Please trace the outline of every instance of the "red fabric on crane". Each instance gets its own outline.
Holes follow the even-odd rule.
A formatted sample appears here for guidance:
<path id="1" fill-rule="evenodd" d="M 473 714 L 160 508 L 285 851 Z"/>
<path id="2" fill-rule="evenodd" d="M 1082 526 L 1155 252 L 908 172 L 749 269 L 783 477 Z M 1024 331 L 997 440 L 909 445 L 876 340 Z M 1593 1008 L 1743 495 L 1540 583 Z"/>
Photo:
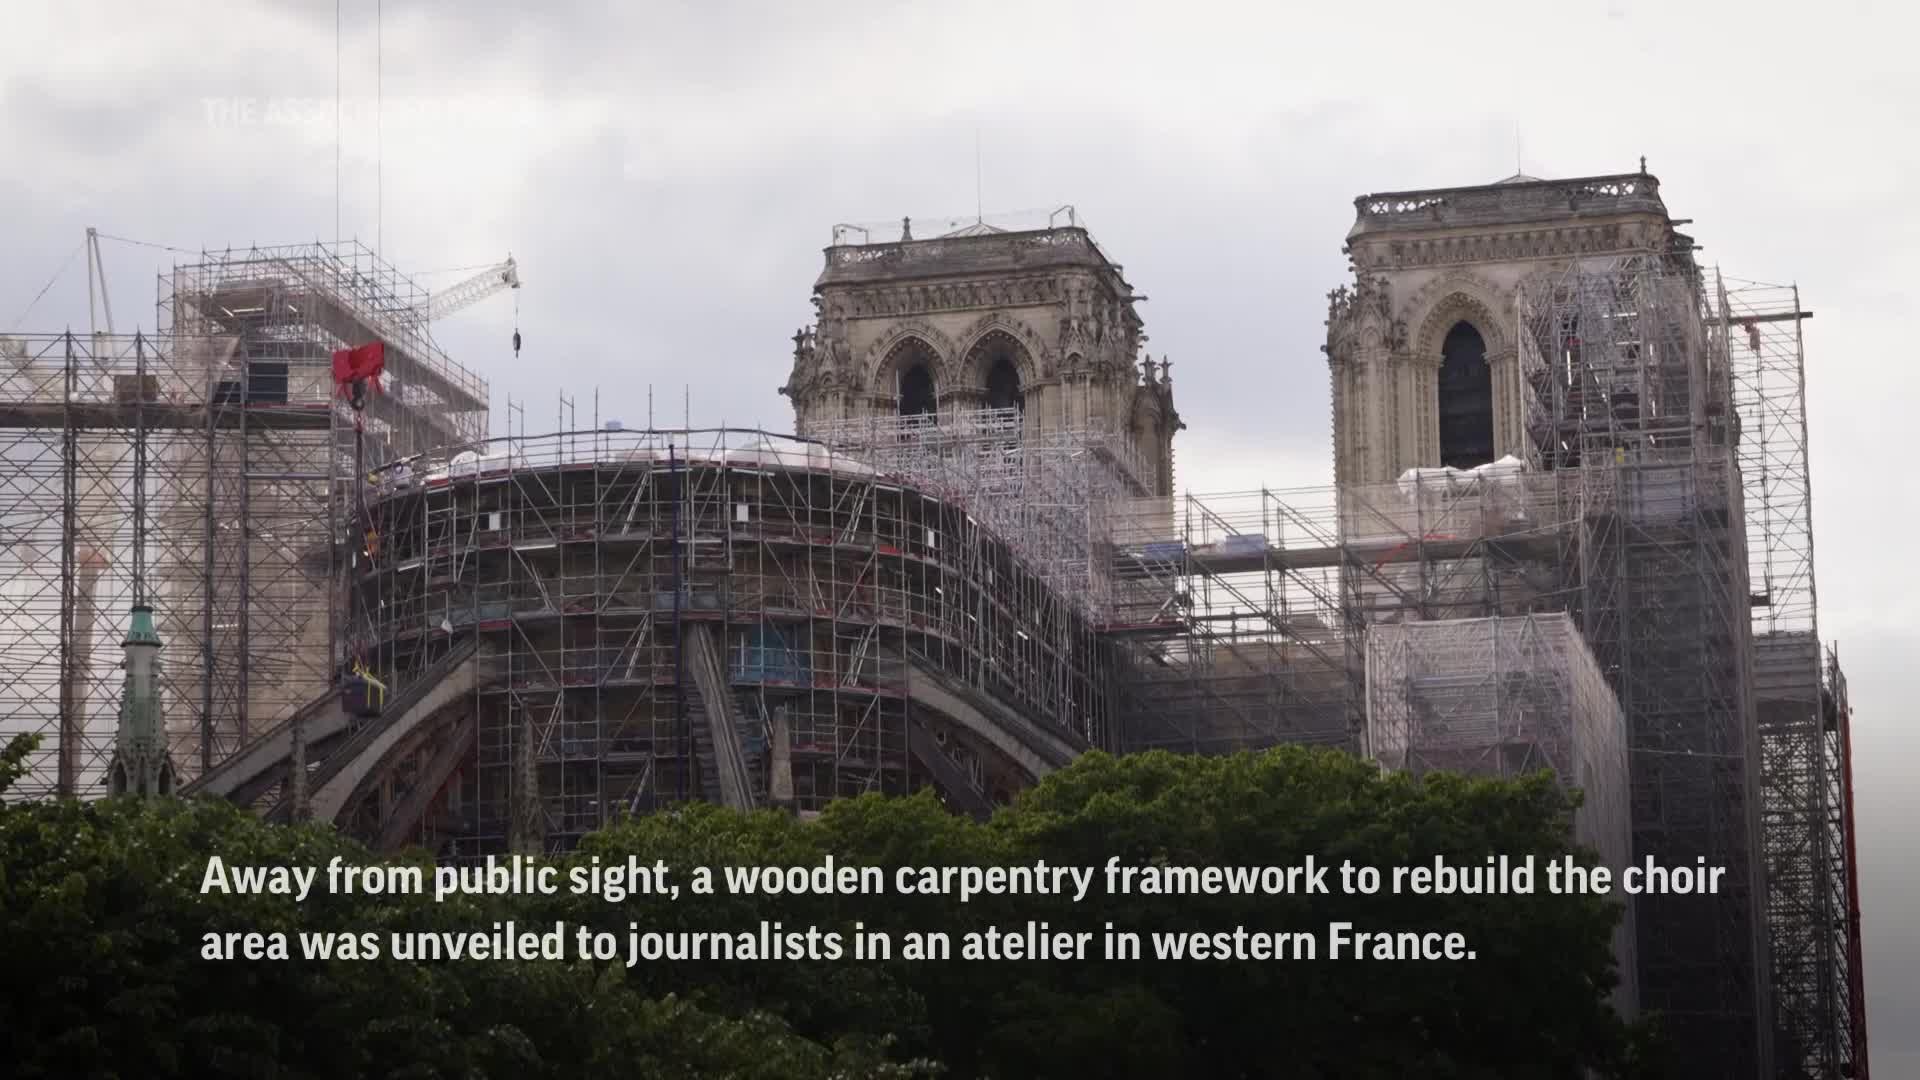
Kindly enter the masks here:
<path id="1" fill-rule="evenodd" d="M 367 379 L 377 393 L 380 389 L 380 376 L 384 370 L 384 343 L 377 341 L 332 353 L 332 369 L 337 393 L 345 393 L 352 383 Z"/>

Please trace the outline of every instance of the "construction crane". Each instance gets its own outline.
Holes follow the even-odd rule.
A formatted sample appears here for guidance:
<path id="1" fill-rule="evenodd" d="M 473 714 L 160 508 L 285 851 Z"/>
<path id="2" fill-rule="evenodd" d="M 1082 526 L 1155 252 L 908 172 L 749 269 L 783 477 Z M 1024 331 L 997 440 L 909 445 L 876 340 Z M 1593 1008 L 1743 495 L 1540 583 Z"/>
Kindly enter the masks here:
<path id="1" fill-rule="evenodd" d="M 438 321 L 506 289 L 519 289 L 521 284 L 516 261 L 510 254 L 506 261 L 484 268 L 472 276 L 430 295 L 428 299 L 413 309 L 413 316 L 422 324 Z"/>
<path id="2" fill-rule="evenodd" d="M 408 311 L 409 320 L 421 331 L 426 331 L 429 325 L 504 290 L 518 290 L 521 284 L 516 261 L 510 253 L 506 261 L 483 268 L 472 276 L 430 295 L 428 299 Z M 512 341 L 516 359 L 520 351 L 521 337 L 518 327 L 518 307 L 516 299 L 515 326 Z"/>

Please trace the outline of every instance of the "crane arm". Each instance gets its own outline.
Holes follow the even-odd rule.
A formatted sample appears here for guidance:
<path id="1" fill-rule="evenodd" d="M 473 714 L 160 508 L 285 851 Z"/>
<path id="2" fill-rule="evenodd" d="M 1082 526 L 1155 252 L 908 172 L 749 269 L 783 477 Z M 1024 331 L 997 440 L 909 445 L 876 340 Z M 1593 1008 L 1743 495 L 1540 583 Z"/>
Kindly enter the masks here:
<path id="1" fill-rule="evenodd" d="M 434 294 L 423 304 L 415 309 L 422 323 L 437 321 L 505 289 L 518 289 L 521 283 L 517 269 L 517 263 L 510 255 L 504 262 L 491 266 L 468 278 Z"/>

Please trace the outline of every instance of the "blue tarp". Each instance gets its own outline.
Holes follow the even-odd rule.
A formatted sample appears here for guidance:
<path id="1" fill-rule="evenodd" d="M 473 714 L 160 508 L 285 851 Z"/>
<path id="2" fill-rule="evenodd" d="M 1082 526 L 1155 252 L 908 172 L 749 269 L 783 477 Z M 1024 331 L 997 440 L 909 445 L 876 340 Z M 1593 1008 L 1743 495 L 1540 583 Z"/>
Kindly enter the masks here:
<path id="1" fill-rule="evenodd" d="M 1224 555 L 1235 555 L 1258 554 L 1266 550 L 1266 541 L 1264 536 L 1259 534 L 1230 534 L 1220 541 L 1218 547 L 1219 552 Z"/>

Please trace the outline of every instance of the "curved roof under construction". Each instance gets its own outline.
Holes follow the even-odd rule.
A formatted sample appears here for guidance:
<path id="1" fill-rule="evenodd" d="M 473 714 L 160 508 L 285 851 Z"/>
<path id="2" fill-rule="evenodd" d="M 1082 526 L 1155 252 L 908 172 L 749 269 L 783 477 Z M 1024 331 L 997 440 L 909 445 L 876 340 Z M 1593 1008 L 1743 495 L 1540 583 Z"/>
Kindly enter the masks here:
<path id="1" fill-rule="evenodd" d="M 819 442 L 752 429 L 661 430 L 608 430 L 529 437 L 501 437 L 449 451 L 428 451 L 393 462 L 371 473 L 384 488 L 418 484 L 432 485 L 456 479 L 492 478 L 553 469 L 628 465 L 645 462 L 684 467 L 722 466 L 813 471 L 839 475 L 871 477 L 883 475 L 875 466 Z"/>

